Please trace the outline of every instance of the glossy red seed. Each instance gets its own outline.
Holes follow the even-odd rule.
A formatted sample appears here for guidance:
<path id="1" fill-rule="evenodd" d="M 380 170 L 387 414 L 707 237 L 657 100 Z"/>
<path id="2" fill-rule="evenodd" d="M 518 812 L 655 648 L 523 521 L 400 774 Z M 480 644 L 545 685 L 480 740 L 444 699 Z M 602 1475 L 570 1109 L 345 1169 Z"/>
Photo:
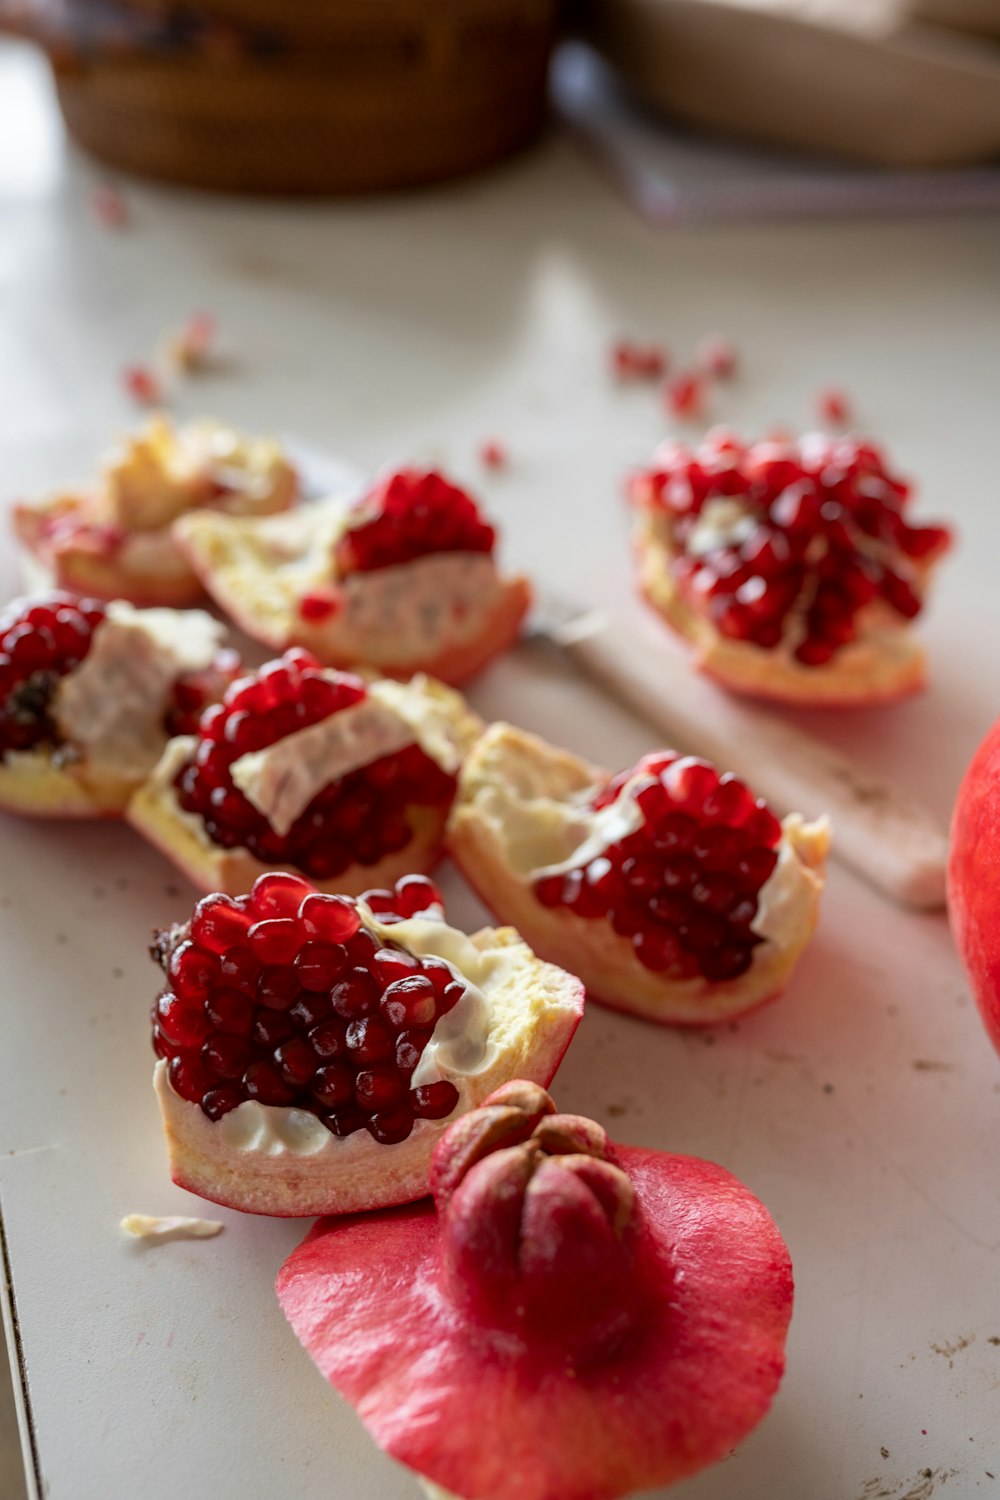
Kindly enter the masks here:
<path id="1" fill-rule="evenodd" d="M 676 937 L 667 929 L 649 925 L 638 929 L 633 938 L 633 945 L 636 956 L 645 967 L 655 972 L 661 972 L 668 969 L 678 961 L 680 950 L 680 945 Z"/>
<path id="2" fill-rule="evenodd" d="M 341 944 L 308 941 L 298 952 L 294 961 L 294 970 L 302 987 L 306 990 L 320 992 L 329 991 L 337 980 L 343 976 L 348 966 L 347 948 Z"/>
<path id="3" fill-rule="evenodd" d="M 375 1140 L 384 1145 L 399 1144 L 411 1134 L 413 1126 L 413 1114 L 406 1106 L 390 1110 L 379 1111 L 370 1116 L 366 1122 L 367 1128 Z"/>
<path id="4" fill-rule="evenodd" d="M 343 1057 L 347 1053 L 346 1036 L 348 1022 L 341 1017 L 332 1015 L 327 1019 L 308 1031 L 308 1041 L 316 1057 L 321 1060 L 326 1060 Z"/>
<path id="5" fill-rule="evenodd" d="M 205 1068 L 198 1053 L 180 1053 L 172 1058 L 168 1066 L 168 1076 L 173 1089 L 179 1096 L 193 1103 L 199 1103 L 215 1081 Z"/>
<path id="6" fill-rule="evenodd" d="M 282 965 L 272 965 L 263 968 L 258 977 L 256 993 L 258 1002 L 261 1006 L 271 1009 L 283 1011 L 288 1010 L 294 1002 L 300 991 L 300 981 L 293 967 Z"/>
<path id="7" fill-rule="evenodd" d="M 409 1098 L 410 1106 L 415 1117 L 429 1119 L 444 1119 L 453 1112 L 459 1101 L 459 1094 L 455 1085 L 445 1079 L 430 1084 L 421 1086 L 411 1091 Z"/>
<path id="8" fill-rule="evenodd" d="M 251 1031 L 251 1038 L 255 1044 L 269 1052 L 292 1035 L 294 1027 L 287 1011 L 261 1008 L 256 1011 Z"/>
<path id="9" fill-rule="evenodd" d="M 320 1104 L 329 1109 L 333 1109 L 353 1103 L 355 1075 L 348 1066 L 338 1063 L 331 1063 L 322 1067 L 316 1072 L 311 1085 L 311 1093 Z"/>
<path id="10" fill-rule="evenodd" d="M 301 1032 L 309 1032 L 319 1024 L 331 1019 L 333 1014 L 331 1001 L 328 995 L 309 992 L 302 990 L 288 1013 L 297 1030 Z"/>
<path id="11" fill-rule="evenodd" d="M 332 943 L 346 943 L 360 928 L 360 918 L 355 904 L 346 897 L 313 893 L 305 898 L 298 910 L 298 916 L 305 932 L 310 936 Z"/>
<path id="12" fill-rule="evenodd" d="M 672 415 L 683 420 L 694 420 L 702 415 L 705 407 L 706 393 L 704 382 L 699 375 L 692 373 L 678 374 L 668 385 L 665 394 L 665 399 L 668 410 Z"/>
<path id="13" fill-rule="evenodd" d="M 175 1049 L 198 1049 L 207 1037 L 211 1028 L 202 1002 L 199 998 L 190 999 L 181 997 L 171 991 L 160 997 L 156 1009 L 158 1024 L 163 1036 Z"/>
<path id="14" fill-rule="evenodd" d="M 355 1077 L 354 1086 L 355 1100 L 359 1107 L 368 1111 L 391 1109 L 402 1102 L 408 1092 L 406 1083 L 393 1066 L 383 1066 L 359 1071 Z"/>
<path id="15" fill-rule="evenodd" d="M 233 1081 L 241 1078 L 252 1059 L 252 1047 L 247 1037 L 216 1031 L 205 1043 L 201 1052 L 202 1060 L 208 1072 L 215 1078 Z"/>
<path id="16" fill-rule="evenodd" d="M 436 1013 L 439 1017 L 449 1012 L 462 1000 L 467 992 L 468 987 L 464 979 L 456 979 L 447 985 L 443 993 L 438 1000 Z"/>
<path id="17" fill-rule="evenodd" d="M 314 893 L 309 883 L 299 877 L 283 872 L 273 872 L 258 877 L 250 891 L 250 909 L 257 920 L 273 918 L 292 918 L 296 916 L 305 899 Z"/>
<path id="18" fill-rule="evenodd" d="M 396 1029 L 430 1026 L 436 1017 L 437 997 L 434 987 L 429 978 L 421 974 L 414 974 L 390 983 L 379 1000 L 382 1016 Z"/>
<path id="19" fill-rule="evenodd" d="M 396 1039 L 395 1050 L 395 1063 L 400 1072 L 408 1076 L 414 1071 L 432 1033 L 430 1029 L 413 1029 L 400 1032 Z"/>
<path id="20" fill-rule="evenodd" d="M 302 1037 L 296 1035 L 276 1048 L 274 1054 L 274 1062 L 285 1082 L 297 1089 L 301 1089 L 307 1086 L 316 1071 L 317 1063 L 316 1057 L 311 1047 Z"/>
<path id="21" fill-rule="evenodd" d="M 415 974 L 420 970 L 420 961 L 411 954 L 399 948 L 384 947 L 376 952 L 369 965 L 370 970 L 378 982 L 383 985 L 388 985 L 396 980 L 405 978 Z"/>
<path id="22" fill-rule="evenodd" d="M 234 1086 L 223 1085 L 209 1090 L 203 1095 L 200 1101 L 201 1107 L 210 1120 L 217 1121 L 244 1102 L 241 1090 Z"/>
<path id="23" fill-rule="evenodd" d="M 369 1014 L 377 1007 L 380 992 L 379 987 L 367 969 L 353 968 L 331 990 L 332 1009 L 340 1016 L 351 1021 Z"/>
<path id="24" fill-rule="evenodd" d="M 278 1069 L 273 1063 L 258 1061 L 248 1067 L 242 1081 L 242 1086 L 246 1097 L 266 1105 L 285 1106 L 291 1103 L 295 1096 L 295 1089 L 287 1083 Z"/>
<path id="25" fill-rule="evenodd" d="M 259 962 L 247 946 L 242 945 L 228 951 L 220 960 L 220 977 L 223 983 L 245 993 L 254 993 L 260 966 Z"/>
<path id="26" fill-rule="evenodd" d="M 203 898 L 195 908 L 191 924 L 191 938 L 202 948 L 220 955 L 225 954 L 231 947 L 243 944 L 252 919 L 249 912 L 230 897 L 223 895 L 211 895 Z"/>
<path id="27" fill-rule="evenodd" d="M 394 893 L 395 897 L 395 909 L 403 916 L 408 918 L 425 911 L 434 906 L 443 907 L 443 899 L 440 891 L 434 883 L 423 875 L 409 875 L 396 882 Z"/>
<path id="28" fill-rule="evenodd" d="M 215 956 L 204 951 L 189 941 L 184 941 L 175 948 L 171 954 L 167 970 L 168 977 L 172 987 L 179 996 L 205 1001 L 209 988 L 216 984 L 220 971 L 219 961 Z"/>
<path id="29" fill-rule="evenodd" d="M 292 963 L 304 941 L 304 933 L 295 918 L 265 918 L 253 924 L 249 929 L 248 938 L 250 948 L 256 958 L 263 964 L 271 965 Z"/>
<path id="30" fill-rule="evenodd" d="M 348 1051 L 355 1063 L 364 1066 L 385 1061 L 394 1054 L 395 1046 L 395 1035 L 393 1029 L 380 1016 L 367 1016 L 360 1019 L 351 1021 L 348 1025 L 346 1039 Z"/>

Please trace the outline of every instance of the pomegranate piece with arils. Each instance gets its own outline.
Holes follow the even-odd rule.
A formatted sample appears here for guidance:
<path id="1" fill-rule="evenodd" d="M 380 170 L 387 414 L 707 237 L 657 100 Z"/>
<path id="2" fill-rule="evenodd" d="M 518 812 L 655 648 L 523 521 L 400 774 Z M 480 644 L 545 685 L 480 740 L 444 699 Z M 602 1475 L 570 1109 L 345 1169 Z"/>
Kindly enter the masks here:
<path id="1" fill-rule="evenodd" d="M 317 1223 L 278 1274 L 277 1293 L 284 1312 L 318 1369 L 358 1411 L 376 1442 L 434 1486 L 427 1493 L 490 1500 L 606 1500 L 671 1484 L 723 1459 L 764 1417 L 781 1379 L 794 1284 L 787 1248 L 765 1207 L 729 1173 L 705 1160 L 613 1144 L 596 1121 L 560 1113 L 542 1088 L 517 1080 L 497 1090 L 477 1109 L 450 1125 L 435 1148 L 430 1177 L 433 1200 L 385 1215 Z"/>
<path id="2" fill-rule="evenodd" d="M 645 757 L 638 766 L 613 777 L 590 804 L 595 812 L 614 803 L 624 792 L 642 813 L 638 829 L 615 841 L 585 865 L 535 879 L 535 897 L 546 907 L 564 906 L 581 917 L 609 921 L 616 932 L 630 939 L 636 955 L 645 968 L 679 979 L 702 978 L 712 983 L 738 979 L 750 968 L 754 949 L 762 940 L 752 929 L 761 889 L 776 867 L 782 826 L 761 799 L 755 799 L 743 783 L 730 774 L 721 776 L 709 763 L 665 752 Z"/>
<path id="3" fill-rule="evenodd" d="M 582 988 L 574 978 L 538 961 L 512 932 L 485 930 L 469 937 L 446 924 L 440 892 L 425 876 L 410 875 L 356 899 L 320 892 L 301 876 L 271 871 L 257 879 L 247 896 L 208 895 L 198 902 L 189 922 L 158 934 L 151 949 L 167 980 L 151 1014 L 156 1083 L 176 1182 L 205 1196 L 244 1210 L 288 1215 L 355 1210 L 403 1201 L 426 1194 L 430 1152 L 446 1118 L 473 1105 L 517 1070 L 550 1080 L 582 1013 Z"/>
<path id="4" fill-rule="evenodd" d="M 593 999 L 664 1023 L 699 1024 L 735 1015 L 780 994 L 816 923 L 828 837 L 825 823 L 807 825 L 795 814 L 783 822 L 737 778 L 697 759 L 663 751 L 645 756 L 636 766 L 611 777 L 524 732 L 499 723 L 486 731 L 465 762 L 448 829 L 448 850 L 498 919 L 515 924 L 539 954 L 578 973 Z"/>
<path id="5" fill-rule="evenodd" d="M 495 541 L 495 529 L 483 520 L 471 496 L 435 471 L 401 470 L 389 475 L 355 504 L 355 518 L 334 549 L 337 568 L 341 576 L 409 563 L 428 554 L 454 552 L 492 554 Z"/>
<path id="6" fill-rule="evenodd" d="M 248 897 L 207 896 L 197 903 L 186 938 L 179 942 L 164 934 L 158 948 L 169 984 L 152 1011 L 154 1051 L 166 1060 L 172 1089 L 216 1121 L 245 1101 L 308 1110 L 340 1138 L 365 1128 L 381 1144 L 395 1144 L 409 1137 L 416 1119 L 439 1119 L 451 1114 L 458 1102 L 458 1089 L 444 1080 L 413 1089 L 410 1080 L 437 1021 L 461 1000 L 466 985 L 440 958 L 423 962 L 396 945 L 382 942 L 363 922 L 357 904 L 349 898 L 318 893 L 306 880 L 277 872 L 259 878 Z M 409 876 L 390 891 L 367 892 L 363 898 L 385 926 L 442 904 L 438 890 L 425 877 Z"/>
<path id="7" fill-rule="evenodd" d="M 808 435 L 793 443 L 767 442 L 745 445 L 724 431 L 714 431 L 695 449 L 676 444 L 661 449 L 653 466 L 632 476 L 629 495 L 642 515 L 638 543 L 644 592 L 669 623 L 696 643 L 701 667 L 733 687 L 778 698 L 837 703 L 876 701 L 916 689 L 923 679 L 923 655 L 904 629 L 921 610 L 930 570 L 950 544 L 950 531 L 941 525 L 913 525 L 905 516 L 910 487 L 892 474 L 878 448 L 852 437 Z"/>
<path id="8" fill-rule="evenodd" d="M 181 809 L 202 819 L 208 839 L 223 848 L 243 847 L 263 863 L 287 863 L 323 880 L 338 877 L 353 863 L 368 867 L 401 850 L 413 836 L 406 812 L 411 806 L 446 807 L 454 796 L 455 778 L 440 768 L 416 743 L 332 780 L 310 801 L 285 834 L 277 834 L 266 817 L 234 783 L 231 768 L 236 761 L 362 702 L 368 694 L 364 681 L 354 675 L 325 671 L 311 654 L 297 647 L 229 688 L 221 704 L 203 716 L 198 727 L 198 743 L 189 760 L 176 772 L 175 785 Z"/>
<path id="9" fill-rule="evenodd" d="M 56 683 L 83 661 L 89 651 L 95 629 L 105 619 L 106 609 L 98 600 L 76 600 L 67 594 L 55 593 L 36 600 L 19 602 L 0 615 L 0 760 L 11 751 L 28 751 L 43 746 L 55 749 L 62 744 L 62 737 L 49 712 Z"/>

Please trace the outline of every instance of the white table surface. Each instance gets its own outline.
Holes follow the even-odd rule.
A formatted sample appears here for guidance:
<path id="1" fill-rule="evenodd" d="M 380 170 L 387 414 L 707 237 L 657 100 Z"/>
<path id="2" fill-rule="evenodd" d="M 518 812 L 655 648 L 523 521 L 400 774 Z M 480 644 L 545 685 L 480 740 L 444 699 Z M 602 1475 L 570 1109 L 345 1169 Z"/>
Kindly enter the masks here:
<path id="1" fill-rule="evenodd" d="M 715 413 L 750 434 L 776 422 L 809 424 L 816 389 L 833 381 L 855 395 L 860 420 L 921 483 L 926 512 L 954 517 L 963 534 L 925 626 L 935 663 L 932 691 L 904 707 L 812 721 L 947 812 L 963 767 L 997 708 L 998 404 L 1000 222 L 994 217 L 653 232 L 637 224 L 565 141 L 478 181 L 401 201 L 339 207 L 256 205 L 130 186 L 133 228 L 112 236 L 92 219 L 94 166 L 65 151 L 42 68 L 15 46 L 0 48 L 0 488 L 10 498 L 85 473 L 105 439 L 132 419 L 117 373 L 196 307 L 218 315 L 232 368 L 185 385 L 178 412 L 212 411 L 253 428 L 293 430 L 368 467 L 394 456 L 434 455 L 477 481 L 476 444 L 494 434 L 511 447 L 511 470 L 480 485 L 505 530 L 505 556 L 654 631 L 632 599 L 620 476 L 666 429 L 654 394 L 611 387 L 604 352 L 620 331 L 663 337 L 681 354 L 714 328 L 737 339 L 747 373 L 716 400 Z M 1000 1065 L 981 1029 L 941 917 L 907 916 L 834 869 L 817 938 L 784 999 L 754 1017 L 710 1033 L 663 1031 L 592 1008 L 556 1082 L 562 1106 L 598 1116 L 623 1140 L 710 1156 L 742 1176 L 774 1212 L 794 1255 L 798 1291 L 786 1380 L 768 1420 L 731 1460 L 674 1492 L 679 1500 L 955 1500 L 1000 1493 Z M 33 825 L 3 818 L 0 890 L 3 979 L 0 1049 L 0 1197 L 40 1489 L 50 1499 L 407 1500 L 414 1482 L 377 1452 L 298 1347 L 272 1298 L 273 1275 L 306 1226 L 228 1214 L 219 1239 L 155 1247 L 123 1241 L 117 1225 L 124 1212 L 199 1212 L 199 1202 L 169 1184 L 152 1090 L 147 1012 L 158 985 L 144 948 L 150 928 L 182 916 L 192 897 L 164 862 L 122 827 Z M 476 684 L 474 702 L 617 767 L 651 746 L 647 729 L 519 652 Z M 475 923 L 477 907 L 452 871 L 444 877 L 453 916 Z M 0 559 L 2 596 L 15 592 L 15 562 L 8 546 Z"/>

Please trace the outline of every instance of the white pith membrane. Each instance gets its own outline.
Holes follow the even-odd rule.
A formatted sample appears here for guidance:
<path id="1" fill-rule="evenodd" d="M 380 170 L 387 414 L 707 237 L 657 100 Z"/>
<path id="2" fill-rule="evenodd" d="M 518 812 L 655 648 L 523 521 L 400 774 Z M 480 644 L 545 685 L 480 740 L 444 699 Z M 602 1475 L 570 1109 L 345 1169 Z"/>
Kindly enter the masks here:
<path id="1" fill-rule="evenodd" d="M 339 1138 L 314 1113 L 295 1106 L 273 1106 L 249 1100 L 212 1122 L 198 1104 L 184 1099 L 171 1088 L 166 1059 L 157 1059 L 153 1082 L 164 1118 L 175 1180 L 197 1192 L 253 1211 L 300 1214 L 342 1212 L 408 1200 L 425 1195 L 430 1154 L 437 1139 L 457 1116 L 475 1107 L 501 1083 L 518 1076 L 548 1083 L 583 1008 L 578 981 L 554 966 L 540 962 L 511 928 L 485 929 L 470 936 L 447 924 L 439 905 L 399 922 L 383 923 L 359 900 L 361 922 L 383 944 L 397 945 L 419 958 L 442 958 L 466 990 L 455 1006 L 437 1021 L 411 1080 L 411 1089 L 442 1080 L 452 1083 L 459 1094 L 454 1110 L 443 1120 L 415 1119 L 410 1135 L 398 1144 L 380 1144 L 365 1127 Z"/>
<path id="2" fill-rule="evenodd" d="M 665 1019 L 687 1022 L 716 1019 L 727 1011 L 728 997 L 745 997 L 738 1009 L 777 992 L 815 925 L 824 862 L 830 839 L 828 819 L 808 824 L 796 813 L 784 818 L 776 866 L 760 889 L 750 931 L 761 940 L 753 949 L 749 969 L 735 980 L 680 979 L 645 968 L 635 954 L 630 938 L 616 933 L 606 916 L 582 917 L 564 906 L 543 907 L 533 892 L 536 880 L 582 867 L 643 824 L 643 813 L 630 793 L 649 780 L 649 772 L 638 771 L 607 806 L 595 811 L 590 804 L 606 783 L 607 774 L 525 732 L 502 723 L 489 726 L 463 765 L 458 794 L 449 823 L 449 846 L 454 857 L 501 919 L 515 922 L 535 946 L 579 973 L 598 998 L 655 1016 L 661 1002 Z M 609 976 L 616 975 L 619 989 L 608 991 Z M 599 977 L 587 969 L 599 964 Z"/>
<path id="3" fill-rule="evenodd" d="M 191 580 L 191 570 L 174 545 L 169 528 L 180 515 L 203 506 L 240 514 L 265 514 L 285 509 L 297 498 L 298 478 L 278 444 L 269 439 L 250 438 L 207 417 L 177 427 L 161 414 L 109 453 L 95 487 L 78 492 L 65 492 L 17 507 L 17 526 L 23 541 L 44 555 L 50 550 L 54 564 L 65 545 L 100 556 L 102 528 L 114 528 L 119 538 L 105 546 L 123 573 L 179 585 Z M 44 531 L 48 522 L 79 522 L 80 534 L 74 537 L 71 525 L 64 537 L 55 540 Z"/>
<path id="4" fill-rule="evenodd" d="M 338 575 L 334 550 L 344 533 L 371 520 L 369 511 L 352 511 L 353 496 L 333 495 L 283 515 L 258 520 L 201 513 L 178 521 L 174 534 L 207 589 L 253 636 L 278 649 L 295 640 L 337 660 L 392 664 L 431 662 L 438 656 L 476 642 L 487 619 L 503 609 L 509 591 L 524 592 L 523 580 L 502 580 L 491 554 L 480 552 L 437 552 L 390 566 Z M 330 618 L 304 619 L 300 607 L 303 597 L 314 595 L 331 600 Z"/>
<path id="5" fill-rule="evenodd" d="M 234 782 L 279 834 L 284 835 L 315 796 L 331 782 L 415 743 L 444 770 L 453 775 L 481 727 L 458 693 L 419 673 L 406 684 L 387 679 L 367 682 L 365 698 L 256 752 L 246 754 L 232 763 L 231 772 Z M 169 742 L 129 812 L 141 829 L 149 812 L 165 814 L 203 850 L 230 854 L 208 836 L 201 817 L 182 808 L 173 783 L 178 773 L 190 761 L 199 743 L 196 736 L 178 736 Z M 244 847 L 235 851 L 254 858 Z"/>
<path id="6" fill-rule="evenodd" d="M 165 716 L 171 705 L 178 676 L 208 669 L 224 643 L 225 627 L 203 611 L 139 610 L 119 599 L 107 605 L 105 619 L 95 627 L 87 654 L 74 669 L 57 679 L 48 711 L 65 743 L 9 753 L 0 761 L 0 776 L 33 781 L 40 797 L 49 797 L 57 811 L 62 793 L 69 797 L 86 787 L 129 790 L 143 781 L 155 766 L 167 742 Z"/>

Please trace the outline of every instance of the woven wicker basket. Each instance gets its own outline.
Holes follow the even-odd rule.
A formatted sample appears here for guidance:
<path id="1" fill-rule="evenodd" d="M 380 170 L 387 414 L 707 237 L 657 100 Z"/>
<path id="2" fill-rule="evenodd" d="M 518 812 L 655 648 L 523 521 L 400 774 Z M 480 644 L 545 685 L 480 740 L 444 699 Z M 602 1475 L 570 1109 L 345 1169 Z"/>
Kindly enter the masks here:
<path id="1" fill-rule="evenodd" d="M 546 75 L 559 0 L 203 0 L 202 8 L 226 22 L 280 29 L 280 45 L 269 55 L 148 54 L 100 55 L 56 71 L 58 95 L 69 129 L 88 150 L 117 167 L 158 178 L 223 190 L 311 194 L 368 191 L 412 186 L 452 177 L 496 161 L 531 140 L 544 120 Z M 138 0 L 147 11 L 165 8 L 166 0 Z"/>

